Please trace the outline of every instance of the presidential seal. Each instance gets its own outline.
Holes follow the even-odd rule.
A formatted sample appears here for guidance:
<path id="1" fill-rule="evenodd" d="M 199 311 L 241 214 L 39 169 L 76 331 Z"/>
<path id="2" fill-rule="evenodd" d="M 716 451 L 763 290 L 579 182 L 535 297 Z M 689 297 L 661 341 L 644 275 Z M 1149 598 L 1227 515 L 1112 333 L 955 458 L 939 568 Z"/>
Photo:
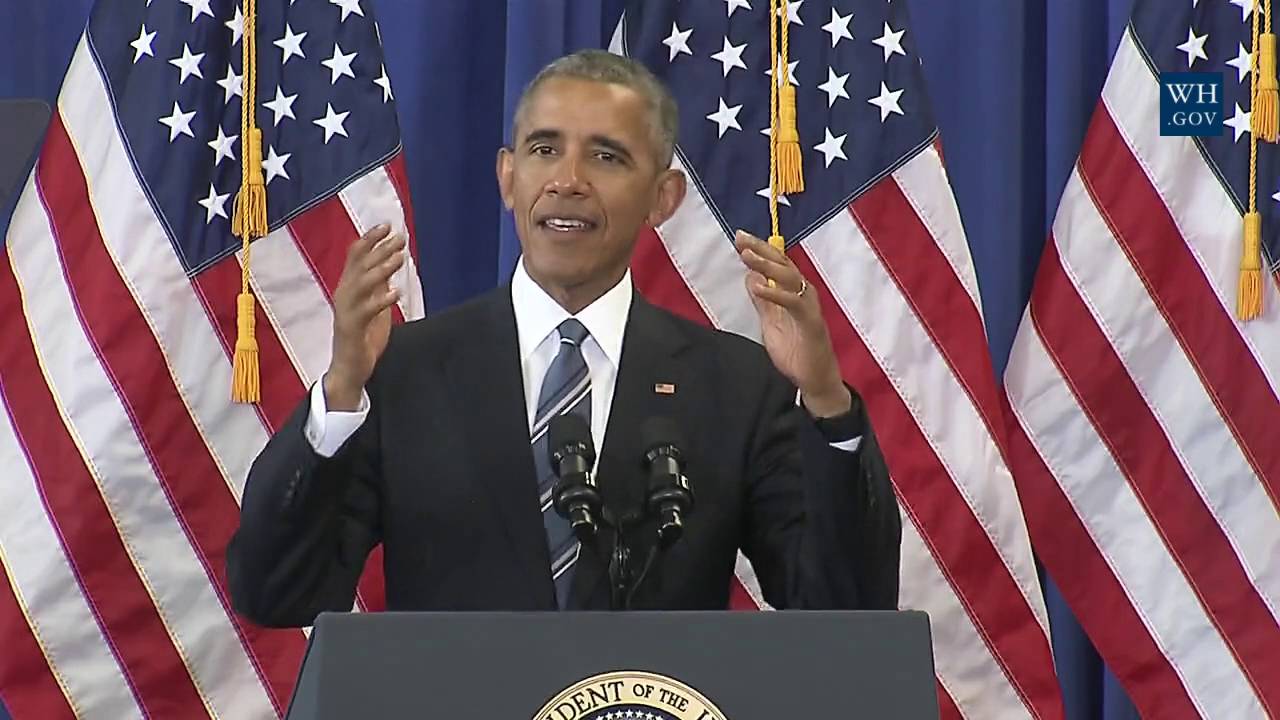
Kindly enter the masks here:
<path id="1" fill-rule="evenodd" d="M 624 671 L 604 674 L 585 679 L 552 698 L 532 720 L 729 720 L 699 692 L 673 679 L 652 673 L 633 671 Z"/>

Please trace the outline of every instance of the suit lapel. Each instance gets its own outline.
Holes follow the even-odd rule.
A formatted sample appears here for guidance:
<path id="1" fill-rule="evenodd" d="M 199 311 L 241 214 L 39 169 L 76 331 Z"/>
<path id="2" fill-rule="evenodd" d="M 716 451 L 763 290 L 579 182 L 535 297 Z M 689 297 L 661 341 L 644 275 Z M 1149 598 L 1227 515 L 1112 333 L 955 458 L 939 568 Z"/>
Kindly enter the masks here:
<path id="1" fill-rule="evenodd" d="M 676 419 L 686 415 L 679 410 L 684 404 L 679 389 L 688 386 L 689 364 L 678 362 L 677 357 L 690 342 L 684 330 L 635 292 L 627 325 L 616 383 L 597 471 L 597 478 L 606 508 L 616 514 L 642 511 L 647 479 L 644 473 L 640 432 L 641 424 L 646 417 L 660 414 Z M 614 542 L 611 532 L 601 538 L 599 554 L 584 547 L 577 564 L 570 604 L 571 608 L 609 607 L 608 565 Z M 631 539 L 632 547 L 646 547 L 649 538 Z M 637 571 L 644 559 L 642 555 L 631 560 Z"/>
<path id="2" fill-rule="evenodd" d="M 554 607 L 554 587 L 548 570 L 550 563 L 536 490 L 535 470 L 530 443 L 517 335 L 509 288 L 505 286 L 480 308 L 481 321 L 468 330 L 476 336 L 458 343 L 448 368 L 451 392 L 463 398 L 464 408 L 458 415 L 468 438 L 482 438 L 477 446 L 482 450 L 467 461 L 474 464 L 474 475 L 496 514 L 495 522 L 507 537 L 519 565 L 528 579 L 527 587 L 536 594 L 536 606 Z"/>

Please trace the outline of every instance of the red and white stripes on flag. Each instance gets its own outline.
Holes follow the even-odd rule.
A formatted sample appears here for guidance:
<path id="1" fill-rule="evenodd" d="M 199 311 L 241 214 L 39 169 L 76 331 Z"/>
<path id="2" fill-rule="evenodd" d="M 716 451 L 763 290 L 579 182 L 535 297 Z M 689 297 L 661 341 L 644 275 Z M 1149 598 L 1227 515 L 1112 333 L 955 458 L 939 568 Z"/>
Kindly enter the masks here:
<path id="1" fill-rule="evenodd" d="M 0 656 L 0 681 L 6 705 L 18 717 L 192 717 L 260 718 L 282 716 L 303 654 L 303 632 L 258 629 L 232 612 L 225 584 L 224 550 L 238 518 L 238 503 L 250 463 L 328 364 L 332 320 L 330 300 L 349 246 L 359 233 L 390 217 L 400 233 L 412 226 L 405 167 L 399 156 L 253 245 L 251 283 L 258 300 L 257 335 L 261 356 L 263 401 L 257 406 L 230 403 L 231 362 L 241 267 L 238 255 L 188 278 L 138 181 L 114 122 L 103 79 L 83 39 L 73 58 L 37 165 L 27 183 L 8 232 L 0 265 L 0 396 L 0 557 L 6 582 L 0 589 L 0 630 L 8 644 Z M 411 259 L 395 281 L 403 291 L 397 318 L 418 319 L 425 310 L 415 262 Z M 380 561 L 361 587 L 361 606 L 382 608 Z"/>
<path id="2" fill-rule="evenodd" d="M 1159 81 L 1127 32 L 1117 53 L 1079 158 L 1067 186 L 1005 376 L 1014 467 L 1035 548 L 1099 650 L 1145 717 L 1280 717 L 1280 447 L 1275 434 L 1280 415 L 1276 386 L 1280 357 L 1280 293 L 1270 272 L 1264 282 L 1264 316 L 1244 324 L 1233 319 L 1243 215 L 1190 138 L 1159 136 Z"/>
<path id="3" fill-rule="evenodd" d="M 937 150 L 929 146 L 788 252 L 820 296 L 846 380 L 862 394 L 889 466 L 904 518 L 900 606 L 930 613 L 940 703 L 944 718 L 1059 718 L 1063 713 L 1050 650 L 1047 618 L 1023 517 L 1008 465 L 1000 396 L 989 354 L 975 271 L 956 205 Z M 759 340 L 758 319 L 745 291 L 741 262 L 700 192 L 691 192 L 672 220 L 641 238 L 632 267 L 638 286 L 648 299 L 694 320 Z M 748 563 L 740 557 L 735 600 L 743 607 L 765 607 Z M 621 53 L 621 37 L 616 34 L 610 50 Z"/>

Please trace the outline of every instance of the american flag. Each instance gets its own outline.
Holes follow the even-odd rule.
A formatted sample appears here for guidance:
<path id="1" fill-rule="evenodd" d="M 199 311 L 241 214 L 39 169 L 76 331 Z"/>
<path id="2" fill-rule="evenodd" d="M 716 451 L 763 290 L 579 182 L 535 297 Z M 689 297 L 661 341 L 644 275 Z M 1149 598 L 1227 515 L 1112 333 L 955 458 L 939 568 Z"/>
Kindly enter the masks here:
<path id="1" fill-rule="evenodd" d="M 1259 141 L 1256 201 L 1263 225 L 1263 315 L 1246 323 L 1236 319 L 1244 214 L 1249 209 L 1249 161 L 1254 0 L 1139 1 L 1118 49 L 1058 211 L 1004 380 L 1011 405 L 1010 439 L 1016 474 L 1035 548 L 1102 655 L 1146 717 L 1280 717 L 1280 446 L 1274 433 L 1280 418 L 1280 298 L 1273 273 L 1280 248 L 1280 150 Z M 1222 136 L 1200 138 L 1160 136 L 1159 72 L 1222 73 L 1226 124 Z"/>
<path id="2" fill-rule="evenodd" d="M 330 299 L 351 241 L 374 223 L 389 222 L 403 233 L 412 223 L 394 100 L 370 3 L 357 0 L 259 1 L 256 117 L 262 130 L 270 235 L 253 242 L 250 263 L 264 395 L 258 405 L 231 403 L 232 353 L 243 257 L 228 221 L 240 180 L 244 9 L 230 0 L 99 0 L 74 55 L 39 159 L 12 219 L 0 265 L 0 400 L 0 553 L 6 582 L 0 588 L 0 690 L 16 717 L 265 718 L 283 714 L 306 642 L 302 631 L 265 631 L 232 613 L 225 585 L 224 549 L 237 520 L 238 504 L 249 463 L 328 364 L 332 317 Z M 413 261 L 396 280 L 404 291 L 397 318 L 422 317 L 424 302 Z M 371 577 L 360 605 L 379 608 L 378 577 Z"/>
<path id="3" fill-rule="evenodd" d="M 788 65 L 797 96 L 806 190 L 782 200 L 780 222 L 790 256 L 820 295 L 846 380 L 862 394 L 890 469 L 904 518 L 900 606 L 925 611 L 931 616 L 939 696 L 945 717 L 1062 717 L 1062 708 L 1050 651 L 1047 616 L 1008 460 L 1000 395 L 990 358 L 973 262 L 942 160 L 904 2 L 876 0 L 797 0 L 784 3 L 790 36 Z M 692 191 L 672 220 L 641 239 L 633 269 L 645 296 L 695 320 L 759 339 L 758 321 L 742 285 L 742 269 L 730 241 L 736 228 L 769 235 L 770 9 L 768 0 L 681 2 L 630 2 L 610 49 L 641 60 L 670 85 L 682 110 L 677 164 L 690 176 Z M 739 562 L 740 601 L 763 607 L 749 565 Z"/>

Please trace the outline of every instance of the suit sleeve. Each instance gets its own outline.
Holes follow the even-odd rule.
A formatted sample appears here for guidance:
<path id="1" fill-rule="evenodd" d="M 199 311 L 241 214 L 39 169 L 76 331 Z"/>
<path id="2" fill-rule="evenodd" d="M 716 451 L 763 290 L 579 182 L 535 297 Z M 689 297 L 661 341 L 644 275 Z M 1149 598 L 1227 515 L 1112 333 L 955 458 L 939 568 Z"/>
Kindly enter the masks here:
<path id="1" fill-rule="evenodd" d="M 745 553 L 751 561 L 767 602 L 777 608 L 838 609 L 897 609 L 901 530 L 899 509 L 880 450 L 860 399 L 854 394 L 855 412 L 861 416 L 863 439 L 854 453 L 831 447 L 804 410 L 795 406 L 793 389 L 780 379 L 769 383 L 763 398 L 751 453 Z"/>
<path id="2" fill-rule="evenodd" d="M 239 525 L 227 548 L 228 582 L 234 609 L 254 622 L 267 627 L 299 627 L 311 624 L 321 611 L 350 611 L 366 558 L 381 536 L 379 524 L 381 498 L 378 469 L 378 414 L 375 410 L 330 459 L 317 454 L 303 432 L 311 405 L 307 397 L 284 426 L 275 433 L 251 467 L 244 492 Z"/>

